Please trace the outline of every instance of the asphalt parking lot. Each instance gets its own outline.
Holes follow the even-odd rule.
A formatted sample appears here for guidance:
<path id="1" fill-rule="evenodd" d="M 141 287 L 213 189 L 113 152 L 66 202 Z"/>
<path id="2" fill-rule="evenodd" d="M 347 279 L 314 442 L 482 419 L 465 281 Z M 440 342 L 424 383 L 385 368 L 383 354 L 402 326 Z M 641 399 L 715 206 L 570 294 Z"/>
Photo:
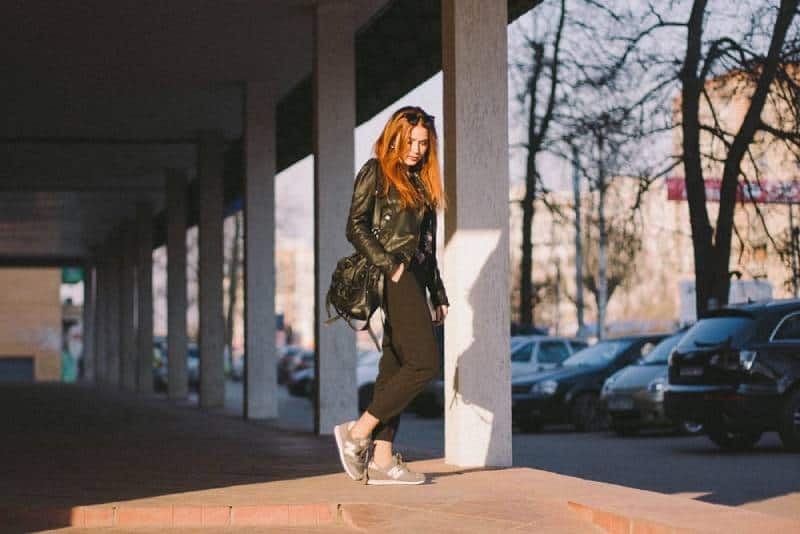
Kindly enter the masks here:
<path id="1" fill-rule="evenodd" d="M 661 432 L 644 433 L 640 436 L 621 438 L 610 432 L 576 433 L 569 425 L 547 427 L 539 434 L 515 433 L 513 437 L 513 457 L 515 466 L 536 468 L 566 475 L 690 498 L 716 504 L 739 506 L 771 514 L 800 519 L 800 454 L 784 453 L 776 433 L 766 433 L 753 452 L 745 453 L 722 453 L 705 436 L 687 437 Z M 409 458 L 440 457 L 444 454 L 443 418 L 427 419 L 404 413 L 397 439 L 397 448 Z M 313 431 L 313 407 L 308 399 L 292 397 L 281 386 L 280 398 L 281 419 L 271 424 L 287 429 Z M 228 382 L 226 386 L 226 410 L 232 415 L 241 413 L 241 383 Z"/>

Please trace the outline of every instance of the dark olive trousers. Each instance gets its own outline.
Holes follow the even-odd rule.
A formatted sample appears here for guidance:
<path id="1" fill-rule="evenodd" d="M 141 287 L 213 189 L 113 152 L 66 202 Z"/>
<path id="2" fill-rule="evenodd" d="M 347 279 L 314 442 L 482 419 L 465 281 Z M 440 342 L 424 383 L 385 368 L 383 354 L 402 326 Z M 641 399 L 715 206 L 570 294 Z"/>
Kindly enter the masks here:
<path id="1" fill-rule="evenodd" d="M 419 268 L 412 262 L 411 267 L 405 271 L 397 283 L 386 277 L 384 296 L 384 311 L 386 316 L 382 346 L 383 352 L 380 362 L 372 400 L 367 411 L 380 420 L 372 435 L 375 440 L 393 441 L 399 425 L 400 414 L 423 389 L 428 382 L 438 376 L 440 369 L 440 359 L 424 285 L 424 276 Z"/>

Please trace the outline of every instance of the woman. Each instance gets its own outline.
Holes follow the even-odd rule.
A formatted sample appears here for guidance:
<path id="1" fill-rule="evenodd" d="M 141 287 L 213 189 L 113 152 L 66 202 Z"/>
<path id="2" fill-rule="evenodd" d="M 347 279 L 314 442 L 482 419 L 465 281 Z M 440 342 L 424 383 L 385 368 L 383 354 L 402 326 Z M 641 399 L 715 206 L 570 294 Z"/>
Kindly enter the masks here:
<path id="1" fill-rule="evenodd" d="M 347 226 L 347 237 L 354 247 L 384 272 L 383 307 L 385 315 L 382 357 L 371 403 L 359 419 L 335 426 L 334 432 L 341 460 L 346 473 L 354 480 L 364 480 L 368 484 L 422 484 L 426 475 L 413 472 L 404 464 L 399 454 L 393 454 L 392 443 L 396 434 L 401 412 L 440 370 L 440 357 L 432 326 L 444 322 L 449 305 L 436 260 L 436 209 L 444 209 L 445 201 L 437 157 L 437 139 L 433 118 L 418 107 L 402 107 L 391 116 L 374 146 L 375 157 L 369 160 L 357 174 Z M 381 197 L 379 228 L 373 228 L 373 215 L 377 197 Z M 427 287 L 436 317 L 431 317 L 425 292 Z"/>

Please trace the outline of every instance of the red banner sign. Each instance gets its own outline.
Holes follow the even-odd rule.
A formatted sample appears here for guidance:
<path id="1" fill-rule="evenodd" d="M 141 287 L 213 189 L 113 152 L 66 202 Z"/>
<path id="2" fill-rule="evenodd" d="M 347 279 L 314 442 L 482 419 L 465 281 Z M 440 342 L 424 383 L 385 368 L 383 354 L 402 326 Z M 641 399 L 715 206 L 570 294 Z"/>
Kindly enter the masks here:
<path id="1" fill-rule="evenodd" d="M 759 203 L 800 203 L 800 181 L 772 181 L 762 180 L 758 183 L 752 181 L 749 186 L 743 182 L 739 182 L 737 188 L 737 202 L 744 201 L 753 201 Z M 681 177 L 672 177 L 667 179 L 668 200 L 677 201 L 687 201 L 687 196 L 685 179 Z M 721 179 L 705 179 L 705 186 L 706 200 L 712 202 L 718 202 L 720 198 Z"/>

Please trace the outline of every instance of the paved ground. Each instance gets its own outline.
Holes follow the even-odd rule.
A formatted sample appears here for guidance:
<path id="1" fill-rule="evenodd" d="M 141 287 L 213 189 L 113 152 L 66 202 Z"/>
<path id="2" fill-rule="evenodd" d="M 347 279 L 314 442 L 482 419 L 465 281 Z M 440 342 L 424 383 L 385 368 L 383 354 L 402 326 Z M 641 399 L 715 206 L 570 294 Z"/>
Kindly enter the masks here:
<path id="1" fill-rule="evenodd" d="M 546 470 L 556 473 L 673 495 L 678 495 L 710 503 L 745 507 L 753 510 L 800 519 L 800 455 L 783 452 L 777 433 L 766 433 L 757 448 L 751 453 L 722 453 L 705 436 L 685 437 L 653 431 L 634 438 L 621 438 L 611 433 L 575 433 L 569 425 L 548 427 L 540 434 L 515 434 L 513 439 L 514 465 Z M 407 413 L 403 417 L 397 440 L 400 449 L 414 452 L 415 457 L 440 457 L 444 455 L 442 419 L 423 419 Z M 309 432 L 313 428 L 311 403 L 306 399 L 292 397 L 281 387 L 280 392 L 281 419 L 277 424 L 284 428 Z M 241 413 L 241 383 L 229 382 L 227 386 L 227 410 L 232 414 Z"/>
<path id="2" fill-rule="evenodd" d="M 96 524 L 116 525 L 120 530 L 132 525 L 246 525 L 258 522 L 284 528 L 283 532 L 329 532 L 351 528 L 384 533 L 417 531 L 476 532 L 540 531 L 545 532 L 671 532 L 677 530 L 696 532 L 800 532 L 800 522 L 760 513 L 575 478 L 529 468 L 461 470 L 436 459 L 413 462 L 411 467 L 429 473 L 430 483 L 417 487 L 370 487 L 350 481 L 341 472 L 331 438 L 277 428 L 272 424 L 248 422 L 223 411 L 201 411 L 189 403 L 171 404 L 162 399 L 82 386 L 42 384 L 0 387 L 0 532 L 41 531 L 19 525 L 44 519 L 49 527 Z M 412 452 L 411 459 L 426 457 L 427 453 Z"/>

